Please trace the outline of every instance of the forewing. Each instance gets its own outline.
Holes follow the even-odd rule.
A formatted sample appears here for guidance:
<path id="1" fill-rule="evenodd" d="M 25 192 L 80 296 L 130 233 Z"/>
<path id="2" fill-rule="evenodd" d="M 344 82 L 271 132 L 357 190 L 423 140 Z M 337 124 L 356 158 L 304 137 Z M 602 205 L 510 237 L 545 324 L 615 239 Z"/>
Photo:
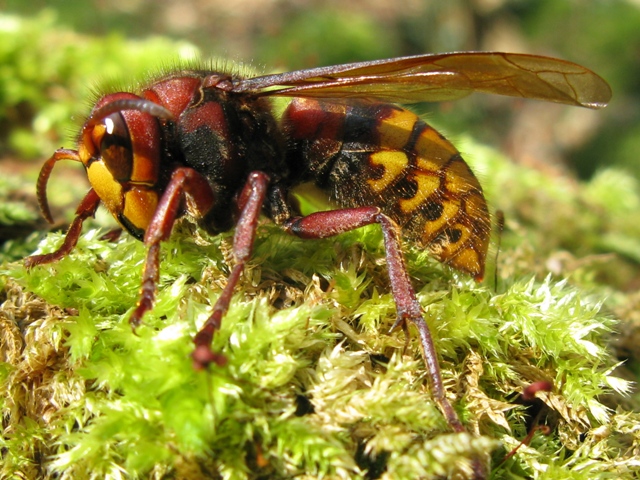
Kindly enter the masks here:
<path id="1" fill-rule="evenodd" d="M 460 52 L 447 54 L 423 55 L 310 69 L 246 79 L 235 84 L 233 90 L 238 92 L 259 91 L 261 95 L 327 98 L 366 98 L 398 103 L 451 100 L 465 96 L 473 92 L 479 92 L 543 100 L 591 108 L 600 108 L 606 105 L 611 97 L 611 90 L 606 81 L 585 67 L 559 59 L 533 55 L 490 52 Z"/>

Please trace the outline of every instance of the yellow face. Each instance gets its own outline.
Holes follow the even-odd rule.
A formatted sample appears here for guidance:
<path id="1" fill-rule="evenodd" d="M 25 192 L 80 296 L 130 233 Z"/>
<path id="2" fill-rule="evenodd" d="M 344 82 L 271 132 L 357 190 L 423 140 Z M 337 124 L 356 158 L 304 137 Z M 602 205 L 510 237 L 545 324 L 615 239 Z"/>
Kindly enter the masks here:
<path id="1" fill-rule="evenodd" d="M 134 137 L 137 131 L 136 127 L 140 120 L 139 116 L 144 114 L 134 111 L 125 118 L 128 112 L 117 112 L 106 117 L 86 132 L 78 150 L 78 155 L 85 166 L 90 184 L 106 207 L 121 225 L 136 236 L 141 237 L 146 230 L 156 209 L 159 198 L 157 189 L 158 167 L 157 146 L 149 146 L 149 142 L 139 141 Z"/>

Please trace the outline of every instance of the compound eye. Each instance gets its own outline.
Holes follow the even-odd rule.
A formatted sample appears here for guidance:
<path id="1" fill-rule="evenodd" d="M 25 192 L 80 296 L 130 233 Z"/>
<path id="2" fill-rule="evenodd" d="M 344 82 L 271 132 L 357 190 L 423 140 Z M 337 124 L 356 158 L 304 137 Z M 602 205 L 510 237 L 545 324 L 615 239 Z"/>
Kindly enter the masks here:
<path id="1" fill-rule="evenodd" d="M 95 127 L 92 135 L 94 143 L 98 149 L 103 162 L 112 175 L 115 180 L 119 182 L 125 182 L 130 180 L 133 166 L 133 149 L 131 136 L 125 119 L 121 112 L 116 112 L 105 117 L 100 124 Z"/>

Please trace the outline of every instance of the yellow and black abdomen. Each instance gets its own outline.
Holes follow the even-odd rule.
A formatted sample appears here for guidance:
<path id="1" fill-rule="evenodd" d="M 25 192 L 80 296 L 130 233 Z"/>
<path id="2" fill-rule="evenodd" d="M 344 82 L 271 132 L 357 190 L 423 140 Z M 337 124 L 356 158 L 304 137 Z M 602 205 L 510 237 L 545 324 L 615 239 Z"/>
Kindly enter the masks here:
<path id="1" fill-rule="evenodd" d="M 398 224 L 407 238 L 430 250 L 436 258 L 479 279 L 483 276 L 490 229 L 490 218 L 480 184 L 455 147 L 441 135 L 413 113 L 396 105 L 364 101 L 337 103 L 298 98 L 292 101 L 283 116 L 283 127 L 290 142 L 288 158 L 291 170 L 298 181 L 311 181 L 327 192 L 340 207 L 377 206 Z"/>

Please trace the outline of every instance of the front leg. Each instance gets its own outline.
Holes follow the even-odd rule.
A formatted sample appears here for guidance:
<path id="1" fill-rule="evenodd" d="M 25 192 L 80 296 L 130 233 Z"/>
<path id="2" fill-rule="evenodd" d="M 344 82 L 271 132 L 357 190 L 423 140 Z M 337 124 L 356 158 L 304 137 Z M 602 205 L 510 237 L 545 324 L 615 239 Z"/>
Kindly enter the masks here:
<path id="1" fill-rule="evenodd" d="M 160 243 L 169 238 L 175 221 L 181 214 L 187 204 L 195 216 L 201 217 L 213 207 L 215 198 L 207 179 L 191 168 L 182 167 L 174 170 L 149 225 L 145 231 L 144 242 L 148 249 L 143 272 L 138 304 L 131 316 L 129 321 L 134 329 L 141 324 L 143 314 L 152 308 L 159 276 L 159 261 Z"/>
<path id="2" fill-rule="evenodd" d="M 76 209 L 76 215 L 68 229 L 62 245 L 55 251 L 47 254 L 33 255 L 24 259 L 24 266 L 28 269 L 34 266 L 58 261 L 70 253 L 76 245 L 81 234 L 83 222 L 89 217 L 93 217 L 100 203 L 100 199 L 92 187 Z M 42 209 L 44 210 L 47 220 L 52 219 L 47 206 Z"/>

